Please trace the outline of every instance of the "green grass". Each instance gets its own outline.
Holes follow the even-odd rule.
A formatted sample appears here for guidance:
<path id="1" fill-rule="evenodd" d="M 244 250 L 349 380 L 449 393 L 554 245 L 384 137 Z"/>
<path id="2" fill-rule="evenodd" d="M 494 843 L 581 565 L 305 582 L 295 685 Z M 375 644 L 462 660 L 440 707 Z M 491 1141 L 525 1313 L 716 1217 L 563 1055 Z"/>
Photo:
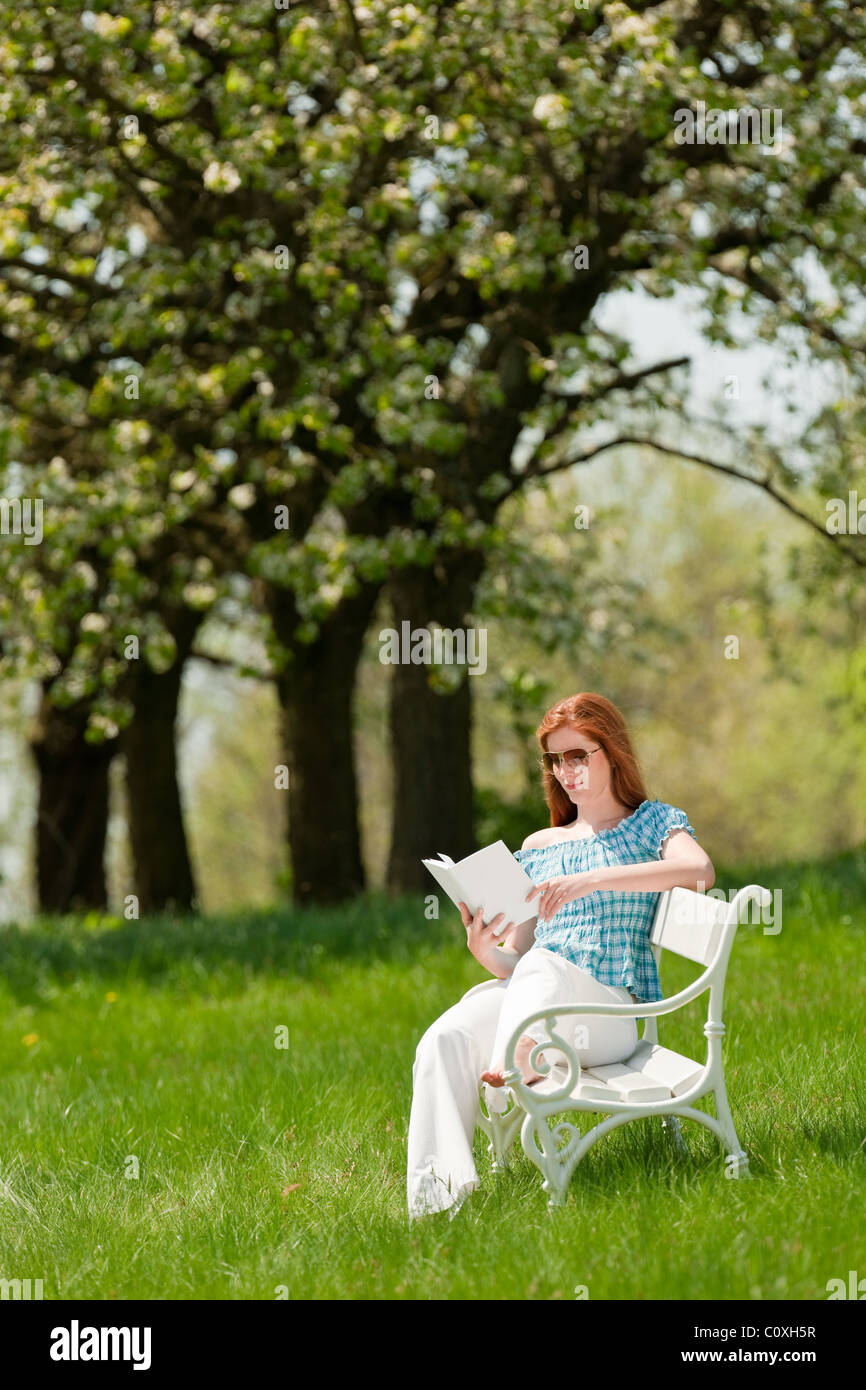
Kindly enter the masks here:
<path id="1" fill-rule="evenodd" d="M 549 1211 L 539 1175 L 517 1147 L 513 1171 L 494 1179 L 481 1135 L 476 1144 L 482 1183 L 453 1221 L 443 1214 L 408 1225 L 405 1204 L 405 1150 L 414 1048 L 426 1025 L 482 977 L 450 906 L 442 922 L 425 921 L 421 900 L 371 896 L 346 908 L 120 923 L 44 920 L 0 930 L 0 1216 L 0 1277 L 42 1279 L 45 1298 L 274 1299 L 282 1285 L 290 1298 L 571 1298 L 585 1284 L 590 1299 L 825 1299 L 828 1279 L 866 1270 L 862 1230 L 866 1176 L 863 993 L 866 934 L 866 854 L 819 865 L 740 869 L 719 879 L 722 888 L 756 880 L 783 891 L 784 923 L 777 936 L 743 926 L 727 974 L 725 1064 L 734 1122 L 751 1159 L 752 1180 L 726 1180 L 722 1148 L 702 1126 L 683 1121 L 689 1158 L 675 1157 L 655 1120 L 631 1124 L 600 1141 L 578 1167 L 564 1208 Z M 705 996 L 676 1019 L 659 1021 L 662 1043 L 702 1057 Z M 665 955 L 661 979 L 668 995 L 694 977 L 697 968 Z M 280 1025 L 289 1029 L 288 1049 L 273 1046 Z"/>

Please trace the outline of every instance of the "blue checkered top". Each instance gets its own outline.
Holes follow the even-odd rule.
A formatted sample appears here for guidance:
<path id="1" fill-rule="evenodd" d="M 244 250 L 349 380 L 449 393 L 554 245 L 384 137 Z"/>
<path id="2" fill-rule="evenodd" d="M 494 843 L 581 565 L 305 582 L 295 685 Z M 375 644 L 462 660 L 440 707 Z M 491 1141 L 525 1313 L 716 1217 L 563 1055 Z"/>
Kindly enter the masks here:
<path id="1" fill-rule="evenodd" d="M 565 956 L 605 985 L 626 988 L 642 1002 L 654 1002 L 664 998 L 649 941 L 649 931 L 660 894 L 653 892 L 617 892 L 598 890 L 565 904 L 553 917 L 536 926 L 534 944 Z M 535 883 L 604 866 L 630 864 L 660 859 L 664 842 L 671 830 L 682 828 L 695 835 L 684 811 L 654 799 L 645 801 L 619 824 L 587 838 L 567 839 L 541 847 L 515 851 L 515 856 Z"/>

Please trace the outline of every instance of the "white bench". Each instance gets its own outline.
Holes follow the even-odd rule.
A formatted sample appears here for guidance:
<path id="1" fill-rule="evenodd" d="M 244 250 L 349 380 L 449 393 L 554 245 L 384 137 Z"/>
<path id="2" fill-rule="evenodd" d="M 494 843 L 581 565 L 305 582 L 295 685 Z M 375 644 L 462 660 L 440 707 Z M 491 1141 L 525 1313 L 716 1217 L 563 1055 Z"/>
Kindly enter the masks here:
<path id="1" fill-rule="evenodd" d="M 488 1137 L 494 1173 L 508 1166 L 507 1155 L 520 1131 L 523 1150 L 544 1176 L 543 1189 L 549 1193 L 551 1207 L 564 1202 L 573 1170 L 591 1146 L 607 1132 L 638 1117 L 659 1116 L 681 1153 L 686 1151 L 678 1118 L 692 1118 L 713 1132 L 725 1147 L 729 1176 L 748 1176 L 748 1157 L 738 1140 L 728 1103 L 723 1072 L 722 1041 L 725 1030 L 722 1020 L 723 993 L 729 956 L 739 922 L 744 921 L 748 904 L 770 905 L 772 894 L 757 884 L 742 888 L 730 902 L 678 887 L 661 894 L 650 933 L 651 948 L 658 968 L 663 948 L 703 965 L 705 970 L 692 984 L 667 1000 L 640 1004 L 563 1004 L 532 1013 L 515 1030 L 506 1046 L 504 1072 L 512 1104 L 504 1114 L 487 1112 L 480 1097 L 478 1123 Z M 644 1030 L 634 1054 L 624 1063 L 582 1069 L 574 1051 L 556 1031 L 556 1019 L 579 1014 L 621 1015 L 645 1019 Z M 709 990 L 708 1015 L 703 1030 L 707 1040 L 707 1061 L 698 1062 L 658 1045 L 656 1017 L 678 1010 Z M 515 1049 L 521 1034 L 538 1021 L 546 1021 L 549 1038 L 530 1052 L 530 1065 L 545 1077 L 531 1086 L 524 1083 L 515 1062 Z M 607 1114 L 606 1118 L 584 1133 L 564 1120 L 551 1127 L 549 1118 L 571 1111 Z M 691 1102 L 713 1092 L 716 1117 L 694 1107 Z M 545 1052 L 560 1059 L 541 1058 Z"/>

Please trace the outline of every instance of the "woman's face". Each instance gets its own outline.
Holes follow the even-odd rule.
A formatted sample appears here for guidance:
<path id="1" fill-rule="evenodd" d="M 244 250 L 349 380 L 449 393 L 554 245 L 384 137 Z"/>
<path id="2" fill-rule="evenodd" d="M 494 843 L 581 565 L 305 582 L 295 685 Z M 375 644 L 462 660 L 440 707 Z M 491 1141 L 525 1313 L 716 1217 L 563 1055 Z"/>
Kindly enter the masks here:
<path id="1" fill-rule="evenodd" d="M 584 801 L 606 793 L 610 785 L 611 765 L 604 750 L 595 739 L 573 726 L 565 726 L 555 730 L 547 737 L 547 752 L 552 753 L 573 753 L 581 750 L 589 755 L 587 761 L 573 760 L 560 763 L 553 773 L 568 796 L 576 802 L 580 796 Z"/>

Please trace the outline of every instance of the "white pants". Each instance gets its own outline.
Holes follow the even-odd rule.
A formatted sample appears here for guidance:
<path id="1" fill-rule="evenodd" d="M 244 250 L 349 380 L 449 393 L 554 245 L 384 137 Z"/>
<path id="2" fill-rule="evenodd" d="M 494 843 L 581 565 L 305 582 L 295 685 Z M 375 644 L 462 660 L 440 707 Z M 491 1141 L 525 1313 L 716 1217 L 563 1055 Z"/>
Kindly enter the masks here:
<path id="1" fill-rule="evenodd" d="M 407 1188 L 409 1218 L 455 1207 L 479 1184 L 472 1148 L 478 1116 L 481 1072 L 504 1062 L 504 1049 L 515 1028 L 533 1011 L 560 1003 L 635 1002 L 627 989 L 606 986 L 560 955 L 537 945 L 523 955 L 508 980 L 491 980 L 472 988 L 428 1028 L 417 1047 L 413 1071 L 413 1097 L 408 1131 Z M 573 1047 L 581 1065 L 590 1066 L 623 1061 L 634 1053 L 638 1040 L 635 1018 L 573 1015 L 561 1018 L 556 1029 Z M 504 1089 L 485 1088 L 491 1108 L 507 1100 Z M 543 1022 L 526 1030 L 539 1043 L 548 1036 Z"/>

